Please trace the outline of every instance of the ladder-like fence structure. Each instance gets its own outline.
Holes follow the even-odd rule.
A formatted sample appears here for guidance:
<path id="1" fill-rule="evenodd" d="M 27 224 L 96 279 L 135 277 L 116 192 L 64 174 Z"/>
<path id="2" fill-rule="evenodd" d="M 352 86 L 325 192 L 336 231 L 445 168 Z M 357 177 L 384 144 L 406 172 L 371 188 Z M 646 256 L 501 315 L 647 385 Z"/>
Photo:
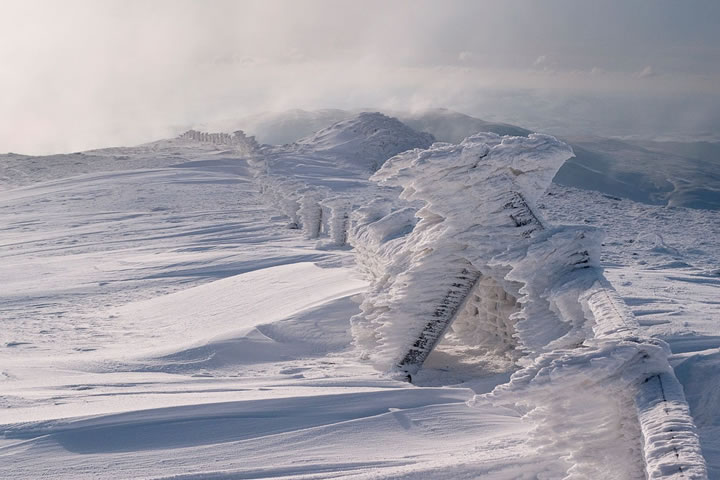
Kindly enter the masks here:
<path id="1" fill-rule="evenodd" d="M 361 249 L 365 254 L 383 257 L 385 261 L 379 268 L 377 258 L 370 262 L 375 279 L 357 317 L 353 318 L 353 332 L 364 357 L 395 376 L 411 380 L 460 316 L 465 324 L 473 314 L 483 321 L 477 309 L 467 308 L 469 299 L 483 295 L 481 279 L 489 278 L 508 293 L 501 297 L 518 301 L 511 306 L 496 305 L 497 311 L 506 311 L 507 328 L 513 330 L 514 350 L 528 358 L 546 358 L 560 347 L 568 359 L 576 348 L 580 360 L 590 347 L 599 352 L 611 352 L 617 347 L 628 353 L 627 367 L 620 363 L 618 373 L 634 401 L 641 438 L 646 477 L 652 479 L 705 479 L 707 472 L 697 433 L 681 386 L 668 362 L 669 349 L 663 341 L 644 336 L 630 309 L 605 278 L 598 263 L 599 233 L 588 227 L 550 226 L 541 217 L 532 204 L 549 184 L 557 169 L 572 153 L 568 146 L 551 137 L 536 135 L 521 139 L 484 134 L 468 138 L 461 145 L 440 145 L 424 151 L 406 152 L 391 159 L 371 178 L 379 183 L 402 188 L 402 199 L 425 202 L 416 215 L 420 218 L 411 233 Z M 355 241 L 389 234 L 387 217 L 364 213 L 365 220 L 352 227 Z"/>

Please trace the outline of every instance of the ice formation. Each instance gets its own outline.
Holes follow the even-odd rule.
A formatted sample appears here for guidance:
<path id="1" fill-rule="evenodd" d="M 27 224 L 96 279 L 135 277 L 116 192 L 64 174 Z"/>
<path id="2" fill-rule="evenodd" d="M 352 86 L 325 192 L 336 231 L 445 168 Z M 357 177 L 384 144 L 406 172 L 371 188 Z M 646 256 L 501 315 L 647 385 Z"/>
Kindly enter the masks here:
<path id="1" fill-rule="evenodd" d="M 641 337 L 633 315 L 604 277 L 598 263 L 601 233 L 584 226 L 549 226 L 533 206 L 564 161 L 573 155 L 571 148 L 551 136 L 503 137 L 493 134 L 477 134 L 457 145 L 435 144 L 429 149 L 408 151 L 389 160 L 371 179 L 383 185 L 402 188 L 400 199 L 421 204 L 419 209 L 381 200 L 356 212 L 351 233 L 362 266 L 374 281 L 361 306 L 362 312 L 352 319 L 353 334 L 364 358 L 394 375 L 411 379 L 444 336 L 516 362 L 511 381 L 475 401 L 512 405 L 536 420 L 538 445 L 564 431 L 580 435 L 588 429 L 598 428 L 582 447 L 573 451 L 567 478 L 598 478 L 606 473 L 613 458 L 628 457 L 618 465 L 636 465 L 638 475 L 647 474 L 648 478 L 706 478 L 707 474 L 695 428 L 679 384 L 667 359 L 670 350 L 663 341 Z M 613 478 L 631 478 L 634 472 L 620 471 Z M 596 428 L 598 413 L 608 420 Z M 593 409 L 592 422 L 588 422 L 588 408 Z M 556 446 L 562 456 L 566 447 Z"/>
<path id="2" fill-rule="evenodd" d="M 542 221 L 530 206 L 545 189 L 559 166 L 572 155 L 571 148 L 550 136 L 503 137 L 493 134 L 477 134 L 458 145 L 436 144 L 429 149 L 408 151 L 389 160 L 371 179 L 384 185 L 401 187 L 403 200 L 425 202 L 415 214 L 418 220 L 411 232 L 410 209 L 387 212 L 369 206 L 359 212 L 352 233 L 363 264 L 375 279 L 373 290 L 362 305 L 362 314 L 353 319 L 353 330 L 358 344 L 379 368 L 387 370 L 396 368 L 411 374 L 417 370 L 457 315 L 461 318 L 458 328 L 475 328 L 467 317 L 474 316 L 479 324 L 478 328 L 503 344 L 506 351 L 538 350 L 554 340 L 572 333 L 572 328 L 550 313 L 545 314 L 540 327 L 524 320 L 529 310 L 540 310 L 531 303 L 519 310 L 517 299 L 523 297 L 522 283 L 508 275 L 521 258 L 531 261 L 526 251 L 540 235 L 551 244 L 569 232 L 546 231 Z M 570 269 L 576 264 L 584 266 L 590 261 L 587 246 L 572 245 L 584 255 L 570 258 L 572 264 L 554 267 Z M 569 236 L 586 238 L 581 230 L 571 229 Z"/>

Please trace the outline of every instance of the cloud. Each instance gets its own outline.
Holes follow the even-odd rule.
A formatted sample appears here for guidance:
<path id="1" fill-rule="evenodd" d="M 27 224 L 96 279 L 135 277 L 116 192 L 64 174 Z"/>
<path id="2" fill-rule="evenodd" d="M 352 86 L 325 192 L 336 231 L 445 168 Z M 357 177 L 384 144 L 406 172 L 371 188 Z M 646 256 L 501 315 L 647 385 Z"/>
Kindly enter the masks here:
<path id="1" fill-rule="evenodd" d="M 466 51 L 461 51 L 458 56 L 458 60 L 461 62 L 467 62 L 471 60 L 472 60 L 473 56 L 472 52 Z"/>
<path id="2" fill-rule="evenodd" d="M 663 0 L 650 12 L 629 2 L 614 1 L 580 4 L 572 0 L 520 0 L 521 9 L 500 0 L 439 2 L 428 0 L 341 2 L 330 0 L 255 0 L 231 1 L 155 0 L 151 2 L 130 2 L 118 0 L 25 0 L 4 4 L 0 24 L 0 151 L 51 152 L 148 141 L 183 127 L 220 118 L 238 118 L 258 111 L 299 108 L 391 106 L 402 110 L 430 106 L 464 107 L 501 90 L 602 93 L 669 93 L 720 94 L 720 34 L 710 7 L 688 8 Z M 647 74 L 662 71 L 652 82 L 627 81 L 639 65 L 653 65 Z M 494 103 L 492 110 L 478 113 L 502 116 L 502 104 Z M 478 19 L 493 19 L 478 28 Z M 666 22 L 680 16 L 685 22 Z"/>
<path id="3" fill-rule="evenodd" d="M 635 78 L 639 78 L 641 79 L 653 77 L 658 76 L 658 74 L 653 68 L 653 67 L 648 65 L 638 72 L 637 72 L 633 75 Z"/>
<path id="4" fill-rule="evenodd" d="M 555 59 L 551 58 L 547 55 L 539 55 L 534 61 L 532 65 L 533 69 L 550 73 L 555 73 L 561 69 L 560 65 Z M 578 72 L 580 69 L 571 68 L 566 70 L 566 72 Z"/>

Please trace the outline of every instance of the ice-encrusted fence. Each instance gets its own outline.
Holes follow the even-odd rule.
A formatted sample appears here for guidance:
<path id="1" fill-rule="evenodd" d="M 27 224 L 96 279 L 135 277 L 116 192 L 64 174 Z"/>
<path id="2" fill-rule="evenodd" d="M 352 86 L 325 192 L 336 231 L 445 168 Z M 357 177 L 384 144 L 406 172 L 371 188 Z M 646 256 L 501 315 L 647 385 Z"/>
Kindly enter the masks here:
<path id="1" fill-rule="evenodd" d="M 347 245 L 350 214 L 353 208 L 352 198 L 337 194 L 327 189 L 310 186 L 305 183 L 275 175 L 260 173 L 256 175 L 256 180 L 260 187 L 260 191 L 274 207 L 288 217 L 290 227 L 302 230 L 305 237 L 309 239 L 325 239 L 327 244 L 337 247 L 343 247 Z"/>
<path id="2" fill-rule="evenodd" d="M 231 134 L 223 132 L 206 132 L 194 130 L 188 130 L 177 137 L 178 139 L 217 145 L 231 146 L 240 147 L 248 153 L 257 150 L 258 144 L 254 136 L 248 136 L 241 130 L 237 130 Z"/>
<path id="3" fill-rule="evenodd" d="M 538 423 L 539 448 L 548 448 L 546 439 L 567 435 L 581 438 L 568 460 L 575 461 L 566 478 L 707 478 L 706 468 L 682 388 L 667 360 L 669 350 L 663 341 L 643 337 L 631 312 L 604 277 L 597 261 L 601 234 L 586 226 L 549 226 L 532 205 L 546 188 L 559 167 L 573 152 L 564 144 L 549 136 L 510 137 L 479 133 L 459 145 L 437 144 L 426 150 L 412 150 L 391 158 L 371 179 L 401 192 L 404 203 L 399 206 L 393 195 L 352 196 L 270 172 L 261 147 L 239 135 L 215 135 L 192 131 L 183 135 L 185 139 L 222 145 L 239 145 L 247 156 L 263 194 L 311 239 L 326 237 L 336 246 L 352 243 L 360 267 L 374 280 L 361 308 L 362 313 L 351 320 L 356 346 L 379 368 L 411 379 L 439 343 L 450 339 L 514 362 L 517 369 L 509 382 L 475 401 L 508 404 L 522 409 Z M 588 409 L 596 414 L 588 423 Z"/>
<path id="4" fill-rule="evenodd" d="M 563 162 L 573 154 L 568 146 L 549 136 L 511 137 L 480 133 L 458 145 L 436 144 L 428 150 L 407 152 L 392 158 L 371 178 L 382 184 L 402 188 L 401 199 L 422 204 L 400 208 L 382 200 L 364 206 L 355 213 L 349 233 L 361 266 L 374 281 L 361 307 L 362 313 L 351 319 L 355 340 L 363 355 L 381 369 L 411 380 L 446 333 L 517 362 L 511 381 L 475 401 L 515 405 L 539 423 L 537 434 L 556 438 L 558 430 L 583 438 L 569 458 L 572 465 L 566 478 L 632 478 L 644 475 L 651 479 L 708 478 L 699 442 L 681 387 L 668 361 L 669 350 L 664 341 L 643 337 L 633 315 L 603 275 L 598 261 L 601 233 L 585 226 L 548 226 L 533 206 Z M 588 409 L 595 409 L 599 417 L 588 422 Z"/>
<path id="5" fill-rule="evenodd" d="M 707 473 L 696 430 L 682 387 L 667 360 L 670 350 L 665 342 L 643 336 L 634 315 L 605 278 L 599 274 L 594 284 L 580 296 L 581 303 L 594 319 L 593 330 L 597 340 L 610 343 L 631 343 L 646 364 L 656 363 L 653 369 L 645 369 L 640 377 L 634 400 L 642 433 L 647 476 L 651 479 L 682 478 L 707 478 Z"/>
<path id="6" fill-rule="evenodd" d="M 302 230 L 306 239 L 322 239 L 327 246 L 344 247 L 348 244 L 348 232 L 351 213 L 363 199 L 357 195 L 349 195 L 345 192 L 336 192 L 331 189 L 269 171 L 265 158 L 260 154 L 249 159 L 261 193 L 272 206 L 289 218 L 289 227 Z"/>
<path id="7" fill-rule="evenodd" d="M 253 172 L 261 193 L 271 204 L 289 219 L 288 226 L 292 228 L 301 229 L 308 239 L 329 238 L 329 243 L 336 246 L 345 246 L 347 242 L 347 231 L 351 205 L 349 199 L 333 193 L 327 188 L 313 186 L 284 175 L 271 172 L 267 163 L 264 146 L 259 145 L 254 136 L 247 136 L 241 129 L 231 134 L 220 132 L 206 132 L 194 130 L 189 130 L 176 137 L 181 140 L 222 147 L 231 147 L 246 159 Z"/>

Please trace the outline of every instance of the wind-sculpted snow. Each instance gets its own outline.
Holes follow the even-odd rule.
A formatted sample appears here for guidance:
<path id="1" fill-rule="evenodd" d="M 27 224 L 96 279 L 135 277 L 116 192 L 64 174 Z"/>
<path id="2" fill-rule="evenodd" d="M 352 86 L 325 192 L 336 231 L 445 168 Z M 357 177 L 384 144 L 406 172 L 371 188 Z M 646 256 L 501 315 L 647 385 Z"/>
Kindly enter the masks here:
<path id="1" fill-rule="evenodd" d="M 407 236 L 396 236 L 411 227 L 407 209 L 391 213 L 362 211 L 353 228 L 353 243 L 361 255 L 361 261 L 374 276 L 373 290 L 362 305 L 363 314 L 353 319 L 353 328 L 359 345 L 380 369 L 391 369 L 402 365 L 405 352 L 421 349 L 421 361 L 401 366 L 413 374 L 445 330 L 433 333 L 434 339 L 423 345 L 414 345 L 433 318 L 444 317 L 446 325 L 462 309 L 464 300 L 477 283 L 484 286 L 486 277 L 493 277 L 507 293 L 499 306 L 501 310 L 521 296 L 521 284 L 505 277 L 511 266 L 508 245 L 523 250 L 531 235 L 544 229 L 542 220 L 527 206 L 542 194 L 559 166 L 572 155 L 572 149 L 550 136 L 503 137 L 493 134 L 477 134 L 458 145 L 436 144 L 428 150 L 415 150 L 393 157 L 371 178 L 381 184 L 402 187 L 401 198 L 410 201 L 425 201 L 425 205 L 417 211 L 418 223 Z M 505 330 L 516 323 L 518 317 L 508 310 L 501 315 Z M 544 343 L 555 339 L 558 326 L 554 325 Z M 507 336 L 517 343 L 517 334 Z M 512 350 L 526 346 L 513 344 Z M 499 261 L 501 253 L 509 258 Z M 384 260 L 380 265 L 373 256 Z"/>
<path id="2" fill-rule="evenodd" d="M 719 476 L 717 311 L 719 212 L 658 207 L 556 185 L 541 198 L 536 197 L 570 149 L 548 136 L 517 139 L 478 134 L 461 145 L 428 144 L 396 123 L 370 114 L 316 137 L 317 145 L 262 146 L 241 135 L 195 132 L 142 145 L 44 157 L 2 156 L 0 163 L 0 276 L 3 280 L 0 353 L 0 478 L 432 478 L 657 479 L 706 477 L 694 425 L 699 429 L 712 479 Z M 387 185 L 368 180 L 374 153 L 408 148 L 377 173 Z M 361 343 L 374 364 L 412 374 L 413 385 L 384 374 L 357 357 Z M 370 287 L 356 275 L 354 263 L 373 281 Z M 582 227 L 554 226 L 543 217 L 558 223 L 581 223 Z M 373 129 L 384 124 L 393 130 L 376 136 Z M 595 226 L 609 230 L 599 253 L 601 237 Z"/>
<path id="3" fill-rule="evenodd" d="M 410 216 L 413 209 L 379 201 L 356 212 L 351 240 L 373 282 L 359 314 L 352 318 L 353 334 L 363 356 L 380 369 L 412 378 L 444 336 L 454 348 L 465 343 L 477 354 L 504 356 L 514 372 L 510 382 L 475 400 L 517 408 L 538 426 L 532 437 L 540 449 L 568 461 L 568 469 L 557 473 L 557 478 L 641 478 L 708 478 L 698 439 L 679 384 L 668 361 L 669 349 L 663 341 L 642 337 L 632 313 L 603 276 L 599 264 L 600 232 L 585 226 L 548 226 L 534 205 L 562 163 L 573 155 L 570 147 L 550 136 L 531 135 L 527 138 L 477 134 L 457 145 L 435 144 L 430 149 L 407 152 L 392 158 L 371 179 L 383 184 L 402 188 L 401 199 L 422 202 L 415 225 Z"/>

